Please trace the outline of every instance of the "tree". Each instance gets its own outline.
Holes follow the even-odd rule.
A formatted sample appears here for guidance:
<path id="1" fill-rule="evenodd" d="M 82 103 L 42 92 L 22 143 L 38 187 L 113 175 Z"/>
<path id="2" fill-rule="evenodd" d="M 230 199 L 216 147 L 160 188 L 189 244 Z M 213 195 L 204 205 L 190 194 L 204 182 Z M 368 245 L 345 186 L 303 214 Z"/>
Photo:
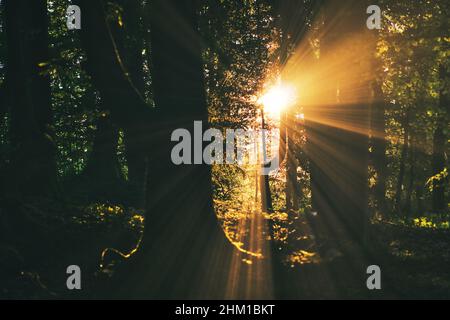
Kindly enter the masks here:
<path id="1" fill-rule="evenodd" d="M 223 295 L 223 288 L 231 246 L 227 241 L 214 213 L 212 202 L 211 173 L 208 165 L 175 165 L 170 158 L 172 148 L 176 143 L 171 141 L 171 134 L 175 129 L 184 128 L 194 137 L 194 120 L 202 121 L 204 131 L 208 126 L 208 118 L 203 74 L 202 47 L 198 32 L 197 7 L 194 0 L 178 1 L 154 0 L 151 7 L 151 30 L 153 77 L 153 93 L 157 110 L 161 115 L 161 120 L 153 125 L 152 130 L 154 138 L 149 156 L 149 176 L 148 180 L 146 232 L 142 248 L 146 265 L 152 272 L 155 287 L 160 289 L 159 293 L 167 297 L 199 297 L 208 295 L 219 296 Z M 204 270 L 205 265 L 214 265 L 214 269 Z M 183 264 L 183 270 L 178 268 Z M 193 154 L 198 151 L 194 149 Z"/>
<path id="2" fill-rule="evenodd" d="M 20 0 L 9 0 L 4 2 L 5 8 L 5 26 L 7 34 L 7 73 L 6 77 L 8 102 L 10 106 L 10 114 L 11 120 L 10 129 L 12 150 L 9 182 L 11 191 L 34 195 L 51 192 L 55 186 L 56 180 L 55 147 L 53 142 L 52 119 L 50 92 L 50 79 L 47 67 L 49 63 L 47 5 L 45 0 L 28 1 Z"/>
<path id="3" fill-rule="evenodd" d="M 373 190 L 377 209 L 382 212 L 386 212 L 387 208 L 386 203 L 386 190 L 387 168 L 386 149 L 387 145 L 385 129 L 385 112 L 387 102 L 382 90 L 383 83 L 382 72 L 382 63 L 381 58 L 376 55 L 377 51 L 376 49 L 379 33 L 373 30 L 374 35 L 370 37 L 371 45 L 370 49 L 374 51 L 371 56 L 371 67 L 373 71 L 373 76 L 371 80 L 371 85 L 372 97 L 370 107 L 370 133 L 371 139 L 370 143 L 371 147 L 371 159 L 376 175 L 375 185 L 373 186 Z"/>
<path id="4" fill-rule="evenodd" d="M 125 41 L 125 49 L 122 55 L 131 79 L 138 92 L 144 97 L 145 92 L 144 61 L 143 57 L 144 43 L 144 29 L 149 27 L 143 16 L 143 10 L 145 10 L 140 0 L 133 0 L 127 1 L 123 4 L 123 12 L 124 30 L 126 38 Z M 136 126 L 127 126 L 124 130 L 124 138 L 126 157 L 128 169 L 128 179 L 135 193 L 137 193 L 137 199 L 136 203 L 139 207 L 143 207 L 144 193 L 146 173 L 146 153 L 139 136 L 143 133 L 135 130 Z M 145 50 L 149 50 L 148 45 Z"/>
<path id="5" fill-rule="evenodd" d="M 175 142 L 171 142 L 171 134 L 175 129 L 184 128 L 194 135 L 193 126 L 195 120 L 202 121 L 204 131 L 208 126 L 205 89 L 203 79 L 202 47 L 197 28 L 197 9 L 193 0 L 179 1 L 152 1 L 150 14 L 152 35 L 153 91 L 156 108 L 152 109 L 146 105 L 127 73 L 104 19 L 104 9 L 102 1 L 93 1 L 79 1 L 83 11 L 84 27 L 81 31 L 93 79 L 102 96 L 107 99 L 114 121 L 123 127 L 138 126 L 141 145 L 145 148 L 149 163 L 146 216 L 144 237 L 140 249 L 134 259 L 137 272 L 136 278 L 129 274 L 127 289 L 132 288 L 135 295 L 149 297 L 195 297 L 211 295 L 223 296 L 226 279 L 227 264 L 231 248 L 214 214 L 212 204 L 211 171 L 207 165 L 174 165 L 170 156 Z M 211 270 L 214 275 L 205 275 L 204 265 L 215 265 Z M 97 30 L 94 41 L 88 41 L 93 35 L 92 29 Z"/>
<path id="6" fill-rule="evenodd" d="M 432 163 L 438 158 L 442 160 L 448 147 L 441 135 L 439 127 L 447 121 L 441 98 L 445 98 L 445 77 L 440 72 L 448 59 L 448 43 L 445 39 L 448 22 L 444 12 L 448 11 L 447 1 L 434 1 L 432 7 L 427 0 L 419 0 L 414 7 L 406 1 L 382 1 L 387 22 L 382 25 L 377 46 L 377 54 L 380 61 L 382 90 L 386 102 L 385 107 L 386 165 L 386 183 L 385 204 L 393 203 L 395 210 L 409 216 L 413 214 L 423 214 L 424 210 L 433 210 L 433 197 L 441 192 L 439 186 L 445 183 L 445 160 L 438 165 Z M 412 206 L 414 197 L 418 205 Z M 441 147 L 434 146 L 436 140 Z M 431 192 L 424 189 L 427 185 Z M 440 201 L 441 208 L 446 207 Z"/>
<path id="7" fill-rule="evenodd" d="M 111 114 L 108 102 L 112 102 L 109 97 L 100 95 L 100 115 L 96 122 L 97 131 L 93 143 L 92 151 L 84 173 L 89 179 L 89 185 L 95 185 L 100 189 L 107 187 L 119 190 L 124 188 L 124 179 L 117 154 L 120 129 L 123 129 L 124 135 L 125 155 L 127 162 L 127 168 L 130 191 L 129 195 L 131 202 L 139 207 L 143 207 L 143 192 L 145 173 L 145 150 L 140 143 L 139 134 L 143 134 L 132 123 L 139 123 L 139 113 L 134 113 L 135 120 L 121 127 L 119 122 L 115 121 Z M 103 7 L 104 13 L 110 37 L 117 53 L 121 58 L 122 67 L 131 84 L 139 95 L 144 96 L 143 60 L 142 56 L 143 44 L 143 35 L 140 29 L 142 10 L 140 0 L 126 1 L 114 0 Z M 93 37 L 82 36 L 86 47 L 88 41 L 97 41 Z M 88 73 L 93 75 L 92 65 L 88 61 L 87 66 Z M 105 191 L 96 190 L 95 194 L 108 196 Z M 111 112 L 115 115 L 117 111 L 113 108 Z M 116 191 L 109 196 L 117 196 Z M 96 44 L 89 44 L 90 48 Z"/>
<path id="8" fill-rule="evenodd" d="M 142 207 L 142 193 L 145 170 L 144 158 L 147 151 L 142 146 L 148 142 L 145 138 L 148 125 L 147 120 L 151 118 L 152 108 L 147 105 L 143 96 L 141 79 L 142 72 L 138 55 L 136 51 L 141 52 L 143 49 L 133 43 L 130 51 L 126 51 L 125 47 L 130 42 L 125 40 L 127 33 L 135 38 L 134 27 L 130 27 L 131 31 L 122 29 L 124 21 L 133 25 L 130 15 L 136 14 L 139 10 L 133 7 L 138 3 L 129 4 L 125 7 L 126 19 L 122 19 L 122 13 L 114 12 L 112 16 L 107 15 L 107 8 L 102 0 L 88 1 L 81 0 L 77 2 L 83 9 L 83 21 L 85 25 L 81 30 L 81 41 L 87 57 L 86 68 L 100 94 L 103 106 L 110 116 L 110 120 L 116 128 L 112 128 L 116 133 L 108 136 L 113 139 L 117 138 L 117 131 L 121 128 L 125 133 L 125 146 L 129 172 L 129 179 L 134 187 L 133 192 L 138 194 L 136 204 Z M 127 62 L 133 70 L 128 70 Z M 124 52 L 132 52 L 128 56 Z M 121 5 L 119 0 L 115 5 Z M 99 29 L 98 33 L 91 32 Z M 110 172 L 114 174 L 117 170 Z"/>
<path id="9" fill-rule="evenodd" d="M 119 130 L 110 119 L 110 116 L 105 109 L 96 120 L 96 130 L 92 150 L 83 173 L 84 176 L 88 178 L 88 184 L 97 184 L 103 189 L 114 189 L 114 186 L 124 182 L 117 154 L 119 135 Z M 97 190 L 97 192 L 103 193 L 108 190 Z"/>
<path id="10" fill-rule="evenodd" d="M 85 50 L 87 58 L 86 67 L 92 78 L 93 82 L 111 113 L 112 120 L 118 125 L 123 128 L 130 126 L 146 126 L 145 120 L 149 119 L 152 113 L 152 108 L 146 104 L 141 94 L 136 88 L 125 66 L 118 50 L 118 45 L 115 40 L 110 28 L 105 19 L 106 13 L 103 0 L 88 1 L 84 0 L 78 0 L 77 3 L 83 11 L 83 22 L 85 26 L 80 31 L 83 47 Z M 92 30 L 98 30 L 98 32 L 92 32 Z"/>
<path id="11" fill-rule="evenodd" d="M 445 65 L 441 65 L 440 68 L 439 73 L 441 84 L 441 88 L 439 94 L 439 116 L 433 138 L 433 146 L 432 163 L 434 175 L 441 175 L 440 179 L 433 179 L 432 202 L 432 210 L 435 212 L 444 212 L 447 206 L 445 198 L 445 178 L 446 158 L 445 149 L 446 143 L 445 126 L 448 121 L 448 112 L 450 101 L 448 91 L 448 83 L 449 73 Z"/>

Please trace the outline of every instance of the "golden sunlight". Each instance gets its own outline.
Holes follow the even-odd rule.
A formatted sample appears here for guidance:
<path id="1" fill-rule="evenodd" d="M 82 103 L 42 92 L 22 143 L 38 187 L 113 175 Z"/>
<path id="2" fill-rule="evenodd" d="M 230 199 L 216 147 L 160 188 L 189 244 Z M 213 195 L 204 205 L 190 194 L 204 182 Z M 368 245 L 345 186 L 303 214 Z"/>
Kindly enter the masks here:
<path id="1" fill-rule="evenodd" d="M 258 103 L 264 107 L 264 111 L 270 116 L 278 116 L 280 112 L 288 106 L 294 103 L 295 97 L 295 89 L 291 86 L 284 84 L 279 83 L 271 88 L 267 91 L 258 99 Z"/>

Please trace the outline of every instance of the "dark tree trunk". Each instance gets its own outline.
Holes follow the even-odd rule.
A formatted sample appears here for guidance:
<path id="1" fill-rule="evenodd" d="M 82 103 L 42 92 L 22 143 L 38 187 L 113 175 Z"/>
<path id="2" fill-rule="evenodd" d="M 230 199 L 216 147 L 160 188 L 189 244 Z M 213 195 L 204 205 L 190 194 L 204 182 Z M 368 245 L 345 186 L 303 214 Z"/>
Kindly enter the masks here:
<path id="1" fill-rule="evenodd" d="M 406 161 L 408 156 L 409 146 L 409 119 L 407 113 L 405 120 L 403 124 L 404 133 L 403 140 L 403 144 L 401 149 L 401 153 L 399 161 L 400 164 L 396 187 L 395 204 L 395 209 L 397 214 L 401 214 L 402 204 L 401 205 L 402 200 L 402 196 L 404 183 L 404 179 L 406 167 Z"/>
<path id="2" fill-rule="evenodd" d="M 385 152 L 387 144 L 385 136 L 385 106 L 386 106 L 381 88 L 381 84 L 377 81 L 375 81 L 373 91 L 373 102 L 371 106 L 371 128 L 372 162 L 376 175 L 376 181 L 373 188 L 377 209 L 382 213 L 386 213 L 387 209 L 386 202 L 386 182 L 387 174 L 386 170 L 387 164 Z"/>
<path id="3" fill-rule="evenodd" d="M 299 187 L 297 179 L 297 171 L 298 163 L 296 157 L 297 152 L 295 151 L 296 146 L 294 140 L 295 126 L 294 115 L 291 109 L 287 112 L 287 119 L 286 124 L 287 124 L 286 161 L 286 204 L 287 210 L 298 210 L 299 205 L 298 202 L 298 191 Z"/>
<path id="4" fill-rule="evenodd" d="M 432 157 L 433 173 L 435 175 L 441 173 L 445 167 L 445 156 L 444 152 L 446 140 L 442 124 L 438 124 L 438 126 L 435 130 L 433 138 L 433 159 Z M 432 202 L 432 208 L 433 212 L 442 212 L 446 209 L 445 192 L 445 185 L 444 181 L 433 181 Z"/>
<path id="5" fill-rule="evenodd" d="M 404 212 L 406 217 L 410 217 L 411 216 L 412 204 L 412 196 L 413 194 L 416 177 L 415 171 L 416 153 L 416 146 L 413 138 L 410 138 L 410 142 L 409 161 L 409 179 L 408 184 L 406 190 L 405 202 L 404 207 Z"/>
<path id="6" fill-rule="evenodd" d="M 225 237 L 213 210 L 212 201 L 211 172 L 209 167 L 203 164 L 193 165 L 175 165 L 171 159 L 171 151 L 176 142 L 171 142 L 171 134 L 175 129 L 184 128 L 194 137 L 193 121 L 202 121 L 204 131 L 208 127 L 206 97 L 203 76 L 203 66 L 200 41 L 197 29 L 196 1 L 192 0 L 178 1 L 156 0 L 151 3 L 152 56 L 153 68 L 153 90 L 157 111 L 162 114 L 162 119 L 153 129 L 151 151 L 149 155 L 149 172 L 147 198 L 147 213 L 142 251 L 146 274 L 137 276 L 153 281 L 139 288 L 144 295 L 158 297 L 223 297 L 231 247 Z"/>
<path id="7" fill-rule="evenodd" d="M 111 119 L 113 123 L 124 130 L 125 155 L 127 160 L 129 177 L 135 197 L 134 206 L 143 207 L 143 192 L 145 176 L 145 155 L 147 151 L 145 147 L 147 135 L 148 121 L 151 117 L 152 111 L 146 104 L 143 97 L 143 76 L 142 45 L 139 34 L 140 18 L 138 14 L 140 7 L 139 1 L 134 0 L 125 2 L 117 0 L 116 3 L 123 6 L 124 14 L 124 30 L 114 21 L 106 23 L 105 3 L 100 0 L 79 0 L 75 2 L 82 8 L 84 26 L 81 30 L 81 37 L 83 46 L 87 54 L 87 60 L 86 69 L 93 79 L 95 86 L 99 90 L 103 104 L 111 111 Z"/>
<path id="8" fill-rule="evenodd" d="M 8 111 L 7 93 L 6 95 L 7 90 L 6 88 L 5 81 L 3 81 L 0 85 L 0 118 L 2 122 L 4 118 Z"/>
<path id="9" fill-rule="evenodd" d="M 416 138 L 415 141 L 414 156 L 414 160 L 413 164 L 416 166 L 414 172 L 415 178 L 413 184 L 413 193 L 415 196 L 415 200 L 411 205 L 415 204 L 414 208 L 413 217 L 417 216 L 424 213 L 425 208 L 424 203 L 424 193 L 426 186 L 426 181 L 430 178 L 426 175 L 426 171 L 422 169 L 417 167 L 417 164 L 426 163 L 429 156 L 426 151 L 426 142 L 421 139 Z"/>
<path id="10" fill-rule="evenodd" d="M 372 190 L 375 202 L 375 209 L 380 213 L 385 213 L 388 211 L 386 203 L 386 184 L 387 172 L 386 149 L 387 145 L 385 129 L 386 128 L 385 117 L 385 112 L 387 104 L 382 90 L 383 78 L 382 62 L 380 58 L 376 56 L 377 50 L 377 45 L 379 37 L 379 31 L 375 30 L 371 30 L 368 35 L 368 40 L 370 53 L 369 60 L 371 71 L 369 76 L 371 84 L 370 119 L 370 144 L 371 148 L 370 157 L 370 161 L 376 176 L 375 183 Z"/>
<path id="11" fill-rule="evenodd" d="M 185 128 L 193 135 L 193 121 L 198 120 L 203 122 L 203 130 L 207 129 L 207 113 L 200 40 L 197 32 L 195 0 L 175 1 L 156 0 L 151 2 L 152 57 L 153 64 L 152 73 L 154 97 L 156 108 L 148 108 L 126 71 L 106 23 L 103 2 L 99 0 L 78 0 L 83 13 L 82 40 L 86 50 L 90 72 L 96 86 L 106 101 L 114 121 L 124 127 L 135 126 L 149 160 L 145 231 L 141 246 L 130 264 L 130 272 L 124 275 L 126 279 L 115 290 L 114 295 L 153 298 L 224 297 L 232 249 L 214 213 L 212 202 L 211 171 L 207 165 L 174 165 L 171 159 L 171 151 L 176 142 L 171 142 L 171 133 L 178 128 Z"/>
<path id="12" fill-rule="evenodd" d="M 120 165 L 118 155 L 119 130 L 120 128 L 114 118 L 117 112 L 117 102 L 104 91 L 102 87 L 97 87 L 99 91 L 100 95 L 99 109 L 100 113 L 96 122 L 96 130 L 91 153 L 89 156 L 86 167 L 81 176 L 84 189 L 89 190 L 89 195 L 95 198 L 106 199 L 116 198 L 124 191 L 125 181 Z M 110 37 L 110 43 L 113 41 L 116 51 L 120 53 L 125 51 L 125 36 L 123 28 L 117 23 L 117 19 L 99 15 L 103 19 L 109 33 L 104 36 Z M 87 36 L 82 32 L 82 41 L 84 46 L 89 50 L 87 63 L 85 64 L 86 70 L 92 77 L 96 86 L 98 78 L 97 62 L 91 54 L 91 50 L 96 46 L 99 38 Z M 118 0 L 114 2 L 120 6 L 121 2 Z M 128 196 L 135 194 L 131 192 Z"/>
<path id="13" fill-rule="evenodd" d="M 51 104 L 50 93 L 50 78 L 47 69 L 49 63 L 48 40 L 47 2 L 43 0 L 28 1 L 20 0 L 6 0 L 5 5 L 5 27 L 7 35 L 8 60 L 6 80 L 10 105 L 11 125 L 10 129 L 12 150 L 10 187 L 12 191 L 33 195 L 51 192 L 55 186 L 56 178 L 55 145 L 53 141 Z"/>
<path id="14" fill-rule="evenodd" d="M 261 174 L 260 180 L 261 200 L 261 210 L 264 212 L 273 212 L 272 199 L 270 186 L 269 181 L 269 174 Z M 267 165 L 265 164 L 269 162 L 267 155 L 267 147 L 266 138 L 264 130 L 266 130 L 265 117 L 263 108 L 261 109 L 262 133 L 262 163 L 262 167 Z"/>
<path id="15" fill-rule="evenodd" d="M 83 13 L 83 26 L 80 31 L 82 43 L 87 55 L 87 59 L 86 68 L 101 96 L 104 104 L 111 112 L 111 117 L 114 123 L 123 128 L 135 126 L 137 132 L 144 132 L 148 125 L 148 121 L 153 115 L 152 108 L 146 104 L 141 94 L 137 89 L 132 80 L 120 54 L 119 49 L 123 45 L 115 41 L 110 25 L 106 23 L 106 15 L 103 0 L 78 0 L 74 2 L 79 5 Z"/>
<path id="16" fill-rule="evenodd" d="M 434 132 L 433 141 L 433 152 L 432 163 L 433 175 L 441 173 L 444 169 L 446 164 L 445 153 L 446 140 L 447 140 L 444 130 L 448 120 L 448 113 L 450 101 L 448 94 L 448 88 L 444 88 L 445 80 L 448 79 L 448 72 L 443 65 L 440 69 L 440 77 L 442 80 L 443 85 L 440 93 L 439 106 L 441 114 L 440 118 L 438 120 L 437 126 Z M 433 181 L 432 204 L 432 210 L 435 212 L 444 212 L 447 207 L 445 197 L 445 189 L 446 183 L 442 180 L 437 181 Z"/>
<path id="17" fill-rule="evenodd" d="M 108 114 L 103 112 L 96 121 L 96 131 L 91 154 L 83 174 L 90 180 L 90 183 L 98 183 L 103 184 L 105 188 L 111 187 L 111 184 L 117 185 L 123 182 L 123 175 L 120 166 L 117 154 L 118 147 L 119 131 L 117 127 L 112 122 Z"/>
<path id="18" fill-rule="evenodd" d="M 144 9 L 140 0 L 133 0 L 124 2 L 124 20 L 125 32 L 127 37 L 125 45 L 126 49 L 124 53 L 125 59 L 125 63 L 129 72 L 132 81 L 137 91 L 143 96 L 145 92 L 145 86 L 143 69 L 144 65 L 144 61 L 142 51 L 144 48 L 144 40 L 143 19 L 142 12 Z M 140 137 L 142 132 L 136 131 L 134 126 L 128 126 L 124 128 L 125 155 L 128 167 L 128 179 L 133 191 L 136 195 L 135 205 L 139 207 L 144 207 L 144 193 L 146 170 L 146 148 L 143 147 Z"/>
<path id="19" fill-rule="evenodd" d="M 279 152 L 278 156 L 280 165 L 285 160 L 287 147 L 286 145 L 287 141 L 287 124 L 286 126 L 287 118 L 287 113 L 283 111 L 281 112 L 280 113 L 280 123 L 279 144 Z"/>

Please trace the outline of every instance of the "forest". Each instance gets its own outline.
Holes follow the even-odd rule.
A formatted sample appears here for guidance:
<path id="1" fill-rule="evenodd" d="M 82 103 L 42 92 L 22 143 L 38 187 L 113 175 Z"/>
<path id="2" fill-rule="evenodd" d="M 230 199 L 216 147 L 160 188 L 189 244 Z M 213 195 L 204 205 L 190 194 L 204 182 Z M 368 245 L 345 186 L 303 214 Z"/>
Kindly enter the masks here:
<path id="1" fill-rule="evenodd" d="M 450 2 L 441 0 L 0 0 L 0 299 L 426 299 L 450 299 L 450 268 L 449 107 Z"/>

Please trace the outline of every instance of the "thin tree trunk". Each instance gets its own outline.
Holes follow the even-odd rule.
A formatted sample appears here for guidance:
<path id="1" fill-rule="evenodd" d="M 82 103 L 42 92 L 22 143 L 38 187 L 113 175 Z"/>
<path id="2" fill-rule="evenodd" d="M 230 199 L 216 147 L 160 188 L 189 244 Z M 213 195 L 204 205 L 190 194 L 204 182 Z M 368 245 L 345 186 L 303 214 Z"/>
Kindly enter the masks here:
<path id="1" fill-rule="evenodd" d="M 395 201 L 395 207 L 397 214 L 401 214 L 402 205 L 401 205 L 403 189 L 404 181 L 405 170 L 409 147 L 409 119 L 407 114 L 403 126 L 404 130 L 403 143 L 401 151 L 400 160 L 399 158 L 400 164 L 399 171 L 397 181 Z"/>
<path id="2" fill-rule="evenodd" d="M 448 89 L 443 86 L 440 93 L 439 106 L 441 114 L 440 118 L 438 119 L 437 126 L 434 132 L 433 141 L 433 150 L 432 163 L 433 175 L 441 173 L 444 169 L 446 164 L 445 147 L 447 138 L 444 132 L 444 128 L 448 122 L 448 117 L 450 100 L 448 94 Z M 432 210 L 435 212 L 444 212 L 446 208 L 445 193 L 445 189 L 446 185 L 445 181 L 439 180 L 441 181 L 433 180 L 432 203 Z M 440 77 L 444 85 L 447 78 L 448 80 L 448 73 L 444 65 L 440 69 Z"/>
<path id="3" fill-rule="evenodd" d="M 125 32 L 127 37 L 125 45 L 126 49 L 124 53 L 126 65 L 133 83 L 137 91 L 144 97 L 145 86 L 143 69 L 144 65 L 144 61 L 142 52 L 144 48 L 143 39 L 144 35 L 142 22 L 143 20 L 142 12 L 144 9 L 141 4 L 141 0 L 132 0 L 124 2 L 124 20 Z M 144 207 L 144 192 L 146 165 L 146 150 L 140 138 L 144 132 L 140 132 L 132 125 L 124 128 L 125 155 L 128 167 L 128 179 L 136 196 L 136 205 L 139 207 Z"/>
<path id="4" fill-rule="evenodd" d="M 440 173 L 444 170 L 445 166 L 445 156 L 444 152 L 446 140 L 446 137 L 443 131 L 443 125 L 439 123 L 434 132 L 433 139 L 433 155 L 432 159 L 433 173 L 435 175 Z M 437 181 L 433 181 L 432 196 L 432 208 L 433 212 L 442 212 L 446 209 L 445 192 L 445 185 L 444 181 Z"/>
<path id="5" fill-rule="evenodd" d="M 266 174 L 261 174 L 261 180 L 260 184 L 261 190 L 261 202 L 262 208 L 261 208 L 263 212 L 271 212 L 273 211 L 271 191 L 269 181 L 269 176 L 266 172 Z M 265 110 L 261 109 L 262 133 L 262 156 L 263 162 L 262 166 L 266 166 L 268 162 L 267 155 L 266 157 L 267 152 L 267 148 L 265 132 L 266 128 L 265 121 L 264 111 Z"/>
<path id="6" fill-rule="evenodd" d="M 415 175 L 415 163 L 416 159 L 415 144 L 412 137 L 411 139 L 410 137 L 410 144 L 409 142 L 410 147 L 409 156 L 409 181 L 408 185 L 406 189 L 406 195 L 405 199 L 404 210 L 405 216 L 410 217 L 411 215 L 412 203 L 412 198 L 413 190 L 415 183 L 416 176 Z"/>
<path id="7" fill-rule="evenodd" d="M 287 113 L 287 137 L 286 150 L 287 148 L 286 157 L 286 204 L 287 210 L 298 210 L 298 204 L 297 191 L 298 187 L 297 176 L 297 159 L 295 158 L 296 152 L 295 153 L 294 132 L 294 127 L 295 123 L 293 120 L 294 116 L 291 109 Z"/>
<path id="8" fill-rule="evenodd" d="M 376 180 L 374 188 L 374 192 L 377 209 L 382 213 L 387 213 L 386 198 L 386 182 L 387 174 L 386 169 L 387 165 L 385 152 L 387 144 L 385 136 L 385 106 L 386 106 L 381 88 L 381 84 L 374 80 L 373 104 L 371 106 L 371 126 L 372 148 L 372 161 L 376 175 Z"/>

